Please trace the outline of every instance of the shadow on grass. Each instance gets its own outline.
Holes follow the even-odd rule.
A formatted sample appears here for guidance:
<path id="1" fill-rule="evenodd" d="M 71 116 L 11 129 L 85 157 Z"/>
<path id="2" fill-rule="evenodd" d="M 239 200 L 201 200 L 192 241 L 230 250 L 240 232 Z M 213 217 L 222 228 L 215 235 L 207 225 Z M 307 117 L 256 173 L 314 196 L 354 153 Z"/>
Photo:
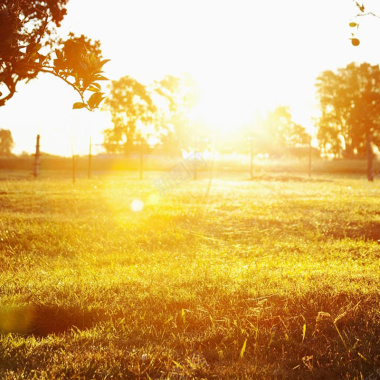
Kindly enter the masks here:
<path id="1" fill-rule="evenodd" d="M 80 329 L 90 328 L 98 320 L 99 312 L 93 309 L 86 310 L 75 307 L 68 307 L 53 305 L 35 304 L 20 306 L 5 306 L 0 308 L 0 334 L 14 333 L 24 335 L 45 336 L 52 334 L 59 334 L 69 330 L 73 327 Z"/>
<path id="2" fill-rule="evenodd" d="M 363 224 L 352 222 L 343 228 L 335 228 L 329 231 L 329 235 L 335 238 L 341 239 L 343 238 L 358 239 L 362 239 L 366 241 L 380 241 L 380 222 L 370 221 Z"/>

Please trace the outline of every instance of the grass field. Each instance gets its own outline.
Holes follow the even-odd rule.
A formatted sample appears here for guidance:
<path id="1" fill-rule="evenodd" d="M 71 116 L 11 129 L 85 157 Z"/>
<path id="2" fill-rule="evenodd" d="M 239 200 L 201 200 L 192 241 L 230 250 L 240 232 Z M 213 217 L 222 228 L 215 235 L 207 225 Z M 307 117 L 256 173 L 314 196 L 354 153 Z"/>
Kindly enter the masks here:
<path id="1" fill-rule="evenodd" d="M 163 198 L 157 198 L 151 179 L 137 181 L 129 174 L 90 180 L 80 179 L 74 186 L 68 179 L 0 180 L 0 379 L 285 379 L 364 379 L 380 369 L 380 186 L 379 181 L 371 184 L 357 177 L 317 177 L 310 181 L 302 177 L 267 176 L 257 181 L 214 179 L 208 193 L 208 179 L 185 182 Z M 141 212 L 132 211 L 130 205 L 136 198 L 145 202 Z"/>

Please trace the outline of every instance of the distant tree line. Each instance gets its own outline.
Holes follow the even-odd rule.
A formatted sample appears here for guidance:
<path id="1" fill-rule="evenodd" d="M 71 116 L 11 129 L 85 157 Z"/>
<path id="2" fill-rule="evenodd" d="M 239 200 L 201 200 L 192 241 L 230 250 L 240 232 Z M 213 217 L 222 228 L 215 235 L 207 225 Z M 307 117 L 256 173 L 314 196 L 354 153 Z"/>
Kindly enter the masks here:
<path id="1" fill-rule="evenodd" d="M 189 113 L 198 100 L 198 89 L 193 79 L 189 76 L 177 77 L 168 75 L 162 79 L 146 86 L 129 76 L 111 82 L 111 90 L 102 108 L 111 113 L 113 127 L 104 132 L 104 145 L 107 151 L 129 154 L 139 149 L 139 145 L 142 141 L 147 144 L 152 140 L 160 150 L 168 155 L 179 155 L 182 150 L 196 148 L 200 150 L 206 149 L 212 137 L 211 131 L 198 123 L 189 119 Z M 290 148 L 304 147 L 309 146 L 310 138 L 304 127 L 293 121 L 289 106 L 280 106 L 268 113 L 266 117 L 260 124 L 247 129 L 255 129 L 255 135 L 253 136 L 256 153 L 262 153 L 272 155 L 287 154 Z M 232 150 L 241 152 L 244 148 L 247 137 L 251 137 L 250 131 L 238 131 L 228 144 L 219 147 L 220 152 Z"/>
<path id="2" fill-rule="evenodd" d="M 129 154 L 138 149 L 141 143 L 159 145 L 168 155 L 178 155 L 182 149 L 187 148 L 189 140 L 194 132 L 188 113 L 196 102 L 198 89 L 190 76 L 175 77 L 169 75 L 146 86 L 130 76 L 126 76 L 112 82 L 109 95 L 104 103 L 103 110 L 110 112 L 114 127 L 104 131 L 104 145 L 107 151 Z"/>
<path id="3" fill-rule="evenodd" d="M 78 93 L 80 100 L 72 106 L 77 109 L 84 108 L 91 110 L 98 108 L 105 97 L 99 82 L 107 79 L 102 74 L 102 69 L 107 60 L 103 59 L 99 43 L 84 36 L 77 37 L 72 33 L 64 40 L 57 37 L 56 29 L 65 17 L 68 0 L 2 0 L 0 6 L 0 107 L 13 97 L 19 82 L 27 82 L 37 77 L 40 72 L 48 73 L 61 79 Z M 189 118 L 189 112 L 197 101 L 198 91 L 194 81 L 189 77 L 175 77 L 169 75 L 148 85 L 143 84 L 128 75 L 110 84 L 110 93 L 101 108 L 111 113 L 113 127 L 104 132 L 104 145 L 109 152 L 121 152 L 128 155 L 142 144 L 159 146 L 168 155 L 178 155 L 184 149 L 196 148 L 200 150 L 207 148 L 211 135 Z M 317 79 L 316 85 L 320 106 L 320 117 L 316 121 L 317 137 L 320 149 L 323 155 L 340 158 L 367 158 L 368 179 L 373 180 L 373 149 L 380 150 L 380 69 L 378 65 L 352 63 L 335 71 L 325 71 Z M 256 152 L 271 156 L 281 156 L 303 150 L 310 146 L 311 138 L 304 127 L 294 121 L 289 106 L 280 106 L 269 112 L 256 125 L 247 127 L 220 150 L 241 151 L 248 148 L 248 140 Z M 0 154 L 9 155 L 13 145 L 12 133 L 0 129 Z M 359 12 L 349 24 L 353 30 L 357 30 L 361 16 L 378 16 L 366 9 L 364 3 L 353 0 Z M 351 42 L 356 47 L 360 41 L 353 31 Z"/>
<path id="4" fill-rule="evenodd" d="M 368 177 L 372 178 L 372 170 L 373 148 L 380 149 L 380 67 L 376 65 L 352 63 L 335 71 L 325 71 L 317 78 L 316 86 L 320 107 L 320 116 L 316 121 L 317 137 L 322 155 L 339 158 L 368 158 Z M 196 100 L 193 88 L 187 86 L 181 78 L 168 76 L 161 80 L 147 87 L 128 76 L 112 82 L 111 93 L 105 104 L 105 108 L 111 112 L 114 128 L 105 131 L 105 144 L 108 150 L 130 152 L 138 139 L 147 139 L 151 136 L 159 136 L 157 141 L 169 151 L 177 151 L 191 145 L 191 136 L 195 134 L 194 127 L 186 116 L 186 112 L 193 106 Z M 230 141 L 227 150 L 234 151 L 242 151 L 242 139 L 253 138 L 255 152 L 275 156 L 281 155 L 309 146 L 311 138 L 304 127 L 293 120 L 289 106 L 279 106 L 270 112 L 254 126 L 247 128 L 242 135 L 235 134 L 236 141 Z"/>
<path id="5" fill-rule="evenodd" d="M 336 157 L 351 158 L 360 158 L 367 157 L 368 180 L 373 180 L 373 147 L 380 148 L 380 69 L 378 65 L 371 65 L 367 63 L 359 64 L 351 63 L 344 68 L 340 68 L 336 72 L 326 71 L 319 76 L 316 84 L 320 102 L 321 115 L 318 121 L 318 138 L 320 146 L 324 153 L 331 154 Z"/>

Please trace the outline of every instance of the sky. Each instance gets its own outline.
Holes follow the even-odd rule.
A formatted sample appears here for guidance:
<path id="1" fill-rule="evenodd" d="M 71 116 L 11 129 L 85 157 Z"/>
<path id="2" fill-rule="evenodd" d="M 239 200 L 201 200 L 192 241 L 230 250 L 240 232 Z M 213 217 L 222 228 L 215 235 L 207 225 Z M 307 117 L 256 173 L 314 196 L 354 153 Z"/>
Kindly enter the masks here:
<path id="1" fill-rule="evenodd" d="M 279 105 L 290 105 L 295 122 L 302 124 L 311 132 L 315 131 L 313 119 L 319 111 L 314 87 L 317 76 L 325 70 L 335 70 L 353 61 L 380 64 L 380 20 L 370 16 L 360 19 L 360 27 L 357 35 L 362 43 L 354 48 L 349 40 L 352 30 L 348 24 L 358 12 L 352 0 L 228 0 L 69 0 L 68 13 L 58 33 L 64 37 L 71 31 L 102 41 L 103 57 L 112 59 L 105 67 L 105 75 L 112 80 L 128 75 L 146 84 L 167 75 L 192 74 L 200 89 L 201 101 L 193 113 L 199 120 L 218 129 L 226 134 L 244 124 L 253 126 L 257 115 Z M 37 133 L 41 135 L 41 150 L 48 153 L 66 155 L 87 153 L 89 139 L 101 149 L 102 130 L 113 127 L 109 114 L 101 111 L 72 110 L 72 104 L 79 100 L 76 93 L 57 78 L 44 74 L 29 83 L 19 85 L 17 94 L 0 110 L 0 128 L 10 129 L 15 141 L 14 153 L 33 152 Z M 370 0 L 366 2 L 368 10 L 380 13 L 378 1 Z"/>

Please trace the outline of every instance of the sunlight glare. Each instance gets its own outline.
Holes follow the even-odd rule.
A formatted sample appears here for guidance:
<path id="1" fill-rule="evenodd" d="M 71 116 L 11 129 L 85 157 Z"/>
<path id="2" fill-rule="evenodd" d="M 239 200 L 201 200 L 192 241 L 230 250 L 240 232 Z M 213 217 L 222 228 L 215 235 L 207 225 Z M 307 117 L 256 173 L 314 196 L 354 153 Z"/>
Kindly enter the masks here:
<path id="1" fill-rule="evenodd" d="M 137 212 L 143 211 L 142 210 L 144 206 L 144 203 L 140 200 L 136 199 L 131 202 L 131 206 L 130 206 L 132 211 Z"/>
<path id="2" fill-rule="evenodd" d="M 159 204 L 160 198 L 160 196 L 159 195 L 154 193 L 154 194 L 149 195 L 148 199 L 148 203 L 152 205 L 156 205 Z"/>

